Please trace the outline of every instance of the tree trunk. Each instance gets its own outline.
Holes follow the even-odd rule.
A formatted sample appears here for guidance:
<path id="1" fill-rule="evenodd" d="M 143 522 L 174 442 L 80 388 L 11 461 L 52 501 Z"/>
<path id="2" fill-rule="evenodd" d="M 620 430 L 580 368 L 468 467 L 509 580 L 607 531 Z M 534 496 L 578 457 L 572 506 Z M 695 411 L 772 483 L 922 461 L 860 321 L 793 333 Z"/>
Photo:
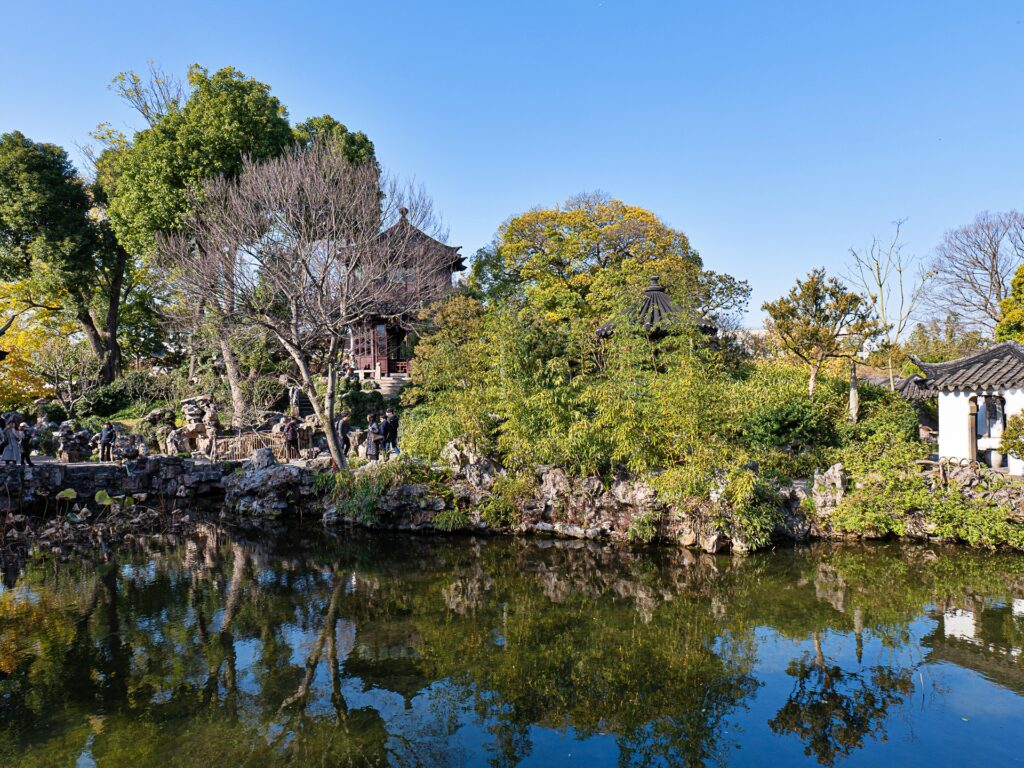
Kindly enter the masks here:
<path id="1" fill-rule="evenodd" d="M 808 388 L 808 392 L 810 399 L 813 399 L 816 388 L 818 373 L 822 363 L 823 362 L 819 359 L 811 363 L 811 367 Z"/>
<path id="2" fill-rule="evenodd" d="M 120 313 L 125 274 L 128 264 L 128 254 L 124 248 L 118 247 L 116 260 L 110 282 L 106 315 L 102 332 L 103 339 L 106 350 L 106 357 L 104 363 L 104 370 L 100 375 L 105 379 L 112 381 L 119 375 L 122 369 L 123 355 L 118 339 Z"/>
<path id="3" fill-rule="evenodd" d="M 858 385 L 857 364 L 855 359 L 851 357 L 850 362 L 851 367 L 850 372 L 849 397 L 849 416 L 851 423 L 857 423 L 859 416 L 859 404 L 860 406 Z"/>
<path id="4" fill-rule="evenodd" d="M 100 372 L 99 383 L 104 385 L 114 382 L 115 375 L 107 364 L 108 352 L 103 336 L 97 328 L 93 318 L 85 305 L 80 303 L 76 309 L 76 316 L 82 327 L 84 335 L 93 353 L 104 362 Z"/>
<path id="5" fill-rule="evenodd" d="M 326 391 L 323 402 L 319 399 L 314 381 L 305 358 L 301 350 L 282 336 L 278 335 L 279 340 L 292 357 L 298 369 L 300 381 L 300 387 L 310 400 L 315 415 L 321 427 L 324 431 L 332 458 L 338 467 L 345 466 L 345 458 L 331 422 L 334 413 L 328 413 L 327 406 L 333 411 L 333 405 L 336 400 L 337 376 L 329 374 L 334 367 L 333 361 L 328 365 L 329 372 Z"/>
<path id="6" fill-rule="evenodd" d="M 231 423 L 232 429 L 239 430 L 245 425 L 248 411 L 248 407 L 246 403 L 242 386 L 242 377 L 236 357 L 231 349 L 226 332 L 221 332 L 220 346 L 231 395 L 233 413 Z"/>
<path id="7" fill-rule="evenodd" d="M 895 392 L 895 378 L 894 373 L 893 358 L 891 350 L 888 352 L 887 361 L 888 371 L 890 390 Z"/>

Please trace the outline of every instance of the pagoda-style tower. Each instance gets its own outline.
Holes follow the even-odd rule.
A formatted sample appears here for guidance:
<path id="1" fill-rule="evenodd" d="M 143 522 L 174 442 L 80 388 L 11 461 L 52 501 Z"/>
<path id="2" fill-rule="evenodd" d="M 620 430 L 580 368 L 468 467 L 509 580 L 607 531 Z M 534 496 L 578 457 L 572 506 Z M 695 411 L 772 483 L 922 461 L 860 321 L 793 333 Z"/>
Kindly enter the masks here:
<path id="1" fill-rule="evenodd" d="M 390 318 L 380 317 L 370 317 L 362 324 L 351 329 L 349 353 L 354 370 L 363 378 L 377 380 L 408 372 L 408 363 L 412 355 L 412 347 L 415 337 L 407 331 L 413 317 Z M 380 235 L 383 242 L 394 242 L 396 247 L 435 250 L 438 262 L 446 266 L 437 278 L 444 282 L 443 289 L 450 290 L 453 284 L 453 275 L 465 268 L 465 258 L 459 254 L 461 246 L 451 246 L 434 239 L 413 225 L 408 219 L 406 209 L 402 209 L 400 218 L 395 224 Z"/>

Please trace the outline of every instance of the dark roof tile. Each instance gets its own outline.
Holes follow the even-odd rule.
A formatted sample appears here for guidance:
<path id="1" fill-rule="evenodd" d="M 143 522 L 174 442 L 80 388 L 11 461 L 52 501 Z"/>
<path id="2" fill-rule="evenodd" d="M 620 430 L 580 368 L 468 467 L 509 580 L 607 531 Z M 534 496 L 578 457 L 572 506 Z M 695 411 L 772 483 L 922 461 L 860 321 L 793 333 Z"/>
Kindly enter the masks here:
<path id="1" fill-rule="evenodd" d="M 1008 341 L 987 348 L 966 357 L 943 363 L 925 363 L 911 356 L 912 361 L 925 372 L 925 380 L 920 384 L 933 392 L 974 391 L 988 391 L 1024 387 L 1024 346 L 1014 341 Z"/>

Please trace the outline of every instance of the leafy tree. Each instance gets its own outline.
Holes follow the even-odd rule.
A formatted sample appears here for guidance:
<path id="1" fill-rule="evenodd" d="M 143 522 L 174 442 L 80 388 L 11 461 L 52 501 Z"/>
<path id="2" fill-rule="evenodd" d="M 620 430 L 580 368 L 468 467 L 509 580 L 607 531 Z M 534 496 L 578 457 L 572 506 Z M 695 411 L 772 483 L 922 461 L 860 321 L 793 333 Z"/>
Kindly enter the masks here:
<path id="1" fill-rule="evenodd" d="M 25 290 L 17 299 L 23 308 L 66 312 L 78 321 L 93 352 L 103 362 L 102 381 L 111 382 L 121 368 L 121 349 L 118 337 L 123 303 L 131 288 L 131 264 L 127 252 L 119 245 L 101 211 L 95 208 L 96 196 L 83 182 L 63 149 L 52 144 L 33 142 L 18 131 L 0 136 L 0 279 L 21 281 Z"/>
<path id="2" fill-rule="evenodd" d="M 206 178 L 237 175 L 246 157 L 256 160 L 275 157 L 295 140 L 284 108 L 267 86 L 228 66 L 211 75 L 206 69 L 194 64 L 188 74 L 189 97 L 182 102 L 180 95 L 163 101 L 154 108 L 139 109 L 150 125 L 130 138 L 110 131 L 99 136 L 107 146 L 97 160 L 97 177 L 109 201 L 109 216 L 118 240 L 133 254 L 145 260 L 155 254 L 157 232 L 179 230 L 190 209 L 189 201 Z M 179 314 L 186 320 L 189 344 L 194 346 L 202 319 L 216 326 L 215 343 L 222 358 L 232 397 L 232 426 L 241 427 L 246 412 L 243 377 L 232 343 L 233 329 L 220 317 L 184 295 L 177 297 L 188 306 Z M 114 82 L 129 104 L 160 102 L 160 97 L 135 97 L 137 90 L 145 90 L 134 73 L 122 73 Z"/>
<path id="3" fill-rule="evenodd" d="M 995 328 L 997 340 L 1002 341 L 1009 340 L 1024 341 L 1024 264 L 1017 270 L 1011 282 L 1009 294 L 1000 304 L 1000 316 Z"/>
<path id="4" fill-rule="evenodd" d="M 198 189 L 204 178 L 237 174 L 245 157 L 258 160 L 276 156 L 294 140 L 286 111 L 278 99 L 270 94 L 270 87 L 228 66 L 210 75 L 206 68 L 193 64 L 188 73 L 189 96 L 179 109 L 173 105 L 150 127 L 136 133 L 129 141 L 126 137 L 108 137 L 107 148 L 98 160 L 99 177 L 109 193 L 109 216 L 119 240 L 135 255 L 152 254 L 157 232 L 178 229 L 188 209 L 189 192 Z"/>
<path id="5" fill-rule="evenodd" d="M 303 146 L 310 147 L 318 140 L 331 140 L 339 145 L 343 156 L 353 165 L 360 165 L 365 162 L 376 163 L 375 150 L 373 144 L 365 133 L 349 131 L 346 126 L 329 115 L 309 118 L 297 124 L 294 129 L 295 140 Z"/>
<path id="6" fill-rule="evenodd" d="M 813 399 L 820 367 L 829 359 L 850 357 L 856 353 L 866 340 L 878 335 L 882 328 L 872 319 L 870 307 L 861 296 L 851 291 L 836 277 L 827 277 L 824 269 L 815 269 L 803 280 L 799 280 L 787 296 L 764 304 L 762 309 L 769 314 L 768 326 L 779 338 L 784 348 L 810 367 L 808 394 Z"/>
<path id="7" fill-rule="evenodd" d="M 926 362 L 944 362 L 974 353 L 989 341 L 983 332 L 969 327 L 955 314 L 949 313 L 942 321 L 936 318 L 917 323 L 902 346 L 901 352 L 906 357 L 912 355 Z"/>

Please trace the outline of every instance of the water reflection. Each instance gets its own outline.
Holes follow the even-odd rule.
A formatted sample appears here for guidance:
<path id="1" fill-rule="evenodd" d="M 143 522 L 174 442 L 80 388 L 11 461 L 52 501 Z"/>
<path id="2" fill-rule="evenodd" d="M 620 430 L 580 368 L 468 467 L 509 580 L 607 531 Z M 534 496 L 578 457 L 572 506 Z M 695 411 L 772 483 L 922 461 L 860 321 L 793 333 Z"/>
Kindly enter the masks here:
<path id="1" fill-rule="evenodd" d="M 1007 718 L 1024 717 L 1024 558 L 929 547 L 820 546 L 733 560 L 670 550 L 631 551 L 578 543 L 401 537 L 267 544 L 245 541 L 210 526 L 185 542 L 151 542 L 71 566 L 34 561 L 0 597 L 0 764 L 18 766 L 209 766 L 213 761 L 233 765 L 511 765 L 580 762 L 626 766 L 791 763 L 897 762 L 904 746 L 920 758 L 934 746 L 920 735 L 936 730 L 955 740 L 947 725 L 980 694 L 1000 703 Z M 1007 744 L 981 731 L 1002 726 L 998 716 L 961 736 L 976 758 L 998 760 Z"/>

